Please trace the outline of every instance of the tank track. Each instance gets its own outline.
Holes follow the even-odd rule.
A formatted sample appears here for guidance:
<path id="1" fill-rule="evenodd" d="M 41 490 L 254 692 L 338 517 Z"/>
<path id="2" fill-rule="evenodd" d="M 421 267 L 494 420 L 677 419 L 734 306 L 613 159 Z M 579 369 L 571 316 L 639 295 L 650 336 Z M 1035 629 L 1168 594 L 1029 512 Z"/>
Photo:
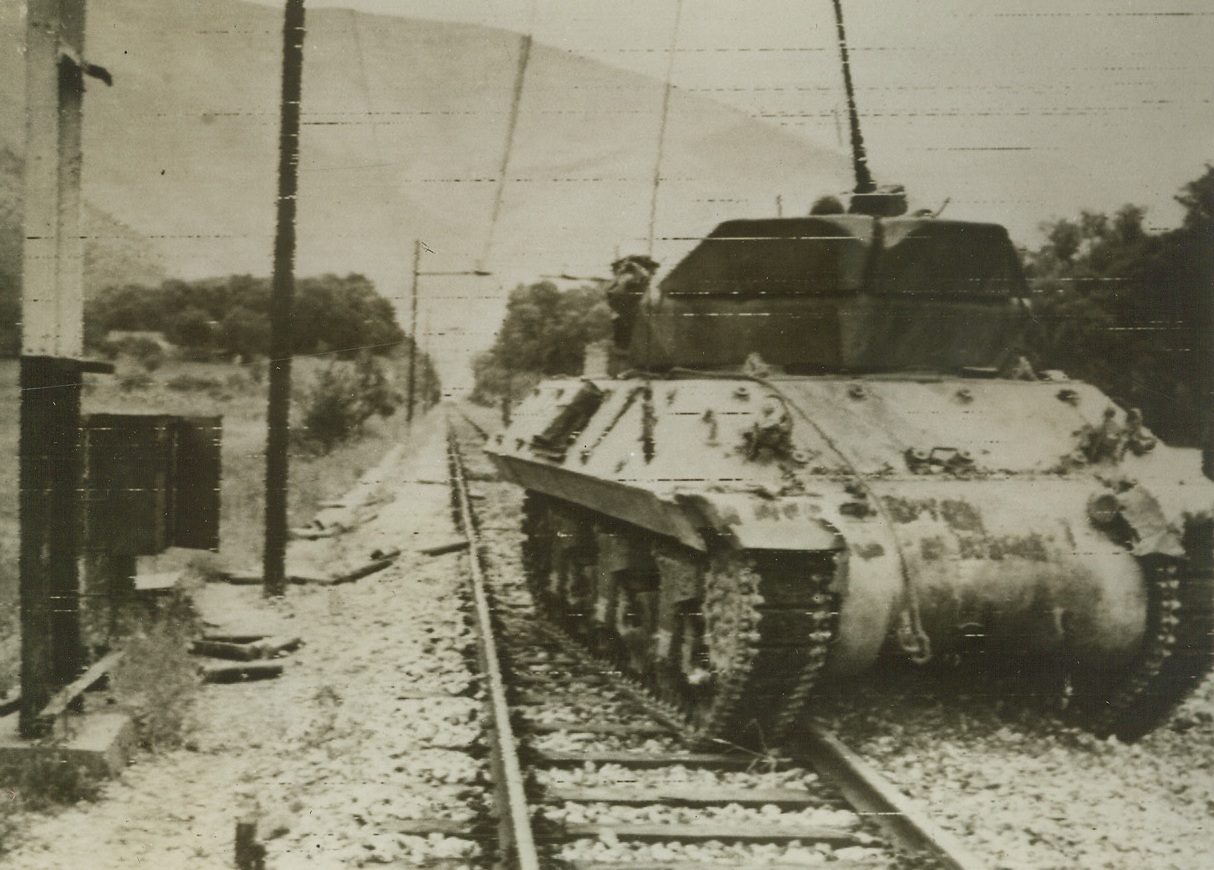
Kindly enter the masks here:
<path id="1" fill-rule="evenodd" d="M 838 624 L 838 600 L 829 590 L 835 571 L 831 554 L 776 553 L 726 553 L 711 559 L 705 575 L 705 596 L 701 605 L 708 670 L 711 674 L 711 698 L 698 704 L 657 675 L 623 671 L 631 687 L 641 693 L 643 702 L 680 727 L 680 737 L 687 745 L 702 747 L 725 741 L 764 751 L 784 741 L 808 702 L 825 662 Z M 551 568 L 550 548 L 549 499 L 529 493 L 523 505 L 523 563 L 539 608 L 567 640 L 611 669 L 620 669 L 620 662 L 600 645 L 589 645 L 546 593 L 542 583 Z M 673 547 L 660 544 L 669 559 Z"/>
<path id="2" fill-rule="evenodd" d="M 1113 735 L 1125 741 L 1137 740 L 1162 723 L 1214 667 L 1214 523 L 1197 524 L 1186 536 L 1185 551 L 1199 556 L 1188 563 L 1159 557 L 1144 565 L 1149 580 L 1147 632 L 1138 659 L 1122 677 L 1119 687 L 1092 709 L 1083 710 L 1083 725 L 1101 736 Z"/>
<path id="3" fill-rule="evenodd" d="M 811 694 L 825 662 L 837 623 L 837 605 L 828 588 L 833 576 L 833 559 L 821 554 L 783 553 L 779 554 L 731 553 L 714 558 L 706 574 L 704 611 L 709 658 L 717 686 L 708 715 L 703 722 L 693 722 L 689 729 L 692 738 L 703 743 L 718 737 L 751 746 L 767 747 L 784 741 Z"/>

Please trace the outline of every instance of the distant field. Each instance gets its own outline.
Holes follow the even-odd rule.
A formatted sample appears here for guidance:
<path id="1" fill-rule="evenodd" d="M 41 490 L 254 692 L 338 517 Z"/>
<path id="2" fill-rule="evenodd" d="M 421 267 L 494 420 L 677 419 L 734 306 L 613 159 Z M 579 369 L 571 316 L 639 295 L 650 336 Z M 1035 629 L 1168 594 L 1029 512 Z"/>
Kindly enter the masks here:
<path id="1" fill-rule="evenodd" d="M 253 567 L 260 564 L 264 523 L 264 468 L 266 385 L 255 381 L 249 368 L 226 364 L 170 361 L 150 375 L 151 384 L 134 389 L 124 388 L 123 381 L 143 372 L 135 366 L 120 364 L 117 376 L 87 376 L 83 412 L 161 413 L 223 416 L 223 462 L 220 563 L 228 567 Z M 14 360 L 0 360 L 0 691 L 13 684 L 18 660 L 18 407 L 18 366 Z M 302 525 L 312 519 L 319 501 L 342 493 L 405 433 L 403 411 L 388 419 L 370 422 L 366 436 L 323 457 L 292 455 L 289 524 Z M 296 360 L 294 386 L 298 396 L 321 363 L 312 359 Z M 183 564 L 193 554 L 178 550 L 156 560 L 163 565 Z"/>

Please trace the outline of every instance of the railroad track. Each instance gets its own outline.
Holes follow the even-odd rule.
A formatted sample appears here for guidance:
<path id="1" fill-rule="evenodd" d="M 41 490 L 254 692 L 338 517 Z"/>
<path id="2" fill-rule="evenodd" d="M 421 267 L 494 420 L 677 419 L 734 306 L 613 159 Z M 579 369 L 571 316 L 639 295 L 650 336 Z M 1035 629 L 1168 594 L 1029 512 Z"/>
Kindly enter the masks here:
<path id="1" fill-rule="evenodd" d="M 645 694 L 538 618 L 517 561 L 517 511 L 501 510 L 500 523 L 482 522 L 472 507 L 485 495 L 469 491 L 469 476 L 492 480 L 478 447 L 485 431 L 461 412 L 449 417 L 449 465 L 456 518 L 468 541 L 471 604 L 478 630 L 494 791 L 491 813 L 495 833 L 484 854 L 495 867 L 577 870 L 689 870 L 700 867 L 765 867 L 774 870 L 888 868 L 970 870 L 984 866 L 832 736 L 807 720 L 778 752 L 758 753 L 724 745 L 714 752 L 691 751 L 682 744 L 677 728 Z"/>

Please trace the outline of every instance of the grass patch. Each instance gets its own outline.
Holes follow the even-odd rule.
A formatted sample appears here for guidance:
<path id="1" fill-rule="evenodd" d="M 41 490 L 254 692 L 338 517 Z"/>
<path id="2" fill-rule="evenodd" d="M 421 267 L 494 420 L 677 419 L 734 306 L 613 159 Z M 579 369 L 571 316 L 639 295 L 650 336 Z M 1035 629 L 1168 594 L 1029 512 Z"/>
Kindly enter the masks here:
<path id="1" fill-rule="evenodd" d="M 152 751 L 175 749 L 181 746 L 194 726 L 193 709 L 201 681 L 189 646 L 201 633 L 197 616 L 186 593 L 177 593 L 157 613 L 128 628 L 121 645 L 124 656 L 110 677 L 118 703 L 132 714 L 141 745 Z"/>
<path id="2" fill-rule="evenodd" d="M 240 366 L 226 363 L 168 360 L 154 372 L 123 371 L 119 376 L 88 375 L 83 403 L 84 413 L 160 413 L 190 415 L 223 415 L 220 556 L 208 561 L 212 570 L 219 565 L 240 569 L 260 565 L 264 535 L 264 490 L 267 388 L 264 365 Z M 15 360 L 0 360 L 0 691 L 15 683 L 18 666 L 18 513 L 18 366 Z M 363 472 L 406 435 L 403 412 L 387 418 L 372 418 L 363 428 L 362 437 L 340 444 L 329 454 L 292 453 L 290 469 L 289 525 L 305 525 L 316 514 L 318 502 L 344 493 Z M 300 411 L 303 397 L 317 373 L 325 368 L 328 360 L 301 358 L 294 362 L 293 409 Z M 171 551 L 163 556 L 150 558 L 150 570 L 167 570 L 199 563 L 198 554 L 191 551 Z"/>
<path id="3" fill-rule="evenodd" d="M 85 765 L 72 763 L 65 750 L 52 741 L 31 748 L 23 754 L 22 762 L 0 770 L 0 782 L 9 790 L 8 803 L 17 805 L 17 809 L 41 812 L 83 801 L 94 801 L 100 796 L 102 783 Z"/>
<path id="4" fill-rule="evenodd" d="M 99 799 L 102 793 L 102 782 L 84 765 L 73 763 L 67 753 L 52 740 L 29 748 L 23 754 L 20 762 L 0 767 L 0 856 L 12 850 L 21 827 L 21 815 L 28 812 L 48 812 L 84 801 L 90 802 Z"/>

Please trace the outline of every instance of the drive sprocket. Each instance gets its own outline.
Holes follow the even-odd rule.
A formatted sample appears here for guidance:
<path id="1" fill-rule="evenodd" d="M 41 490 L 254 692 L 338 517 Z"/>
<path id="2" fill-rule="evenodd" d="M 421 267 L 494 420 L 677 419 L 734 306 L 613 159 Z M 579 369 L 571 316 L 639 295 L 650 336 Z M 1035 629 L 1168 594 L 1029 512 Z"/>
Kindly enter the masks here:
<path id="1" fill-rule="evenodd" d="M 1150 557 L 1142 562 L 1148 586 L 1147 624 L 1142 646 L 1132 666 L 1117 678 L 1111 691 L 1080 704 L 1077 711 L 1081 724 L 1101 736 L 1113 735 L 1125 741 L 1137 740 L 1161 724 L 1214 667 L 1214 522 L 1193 523 L 1185 533 L 1184 548 L 1190 558 Z"/>

